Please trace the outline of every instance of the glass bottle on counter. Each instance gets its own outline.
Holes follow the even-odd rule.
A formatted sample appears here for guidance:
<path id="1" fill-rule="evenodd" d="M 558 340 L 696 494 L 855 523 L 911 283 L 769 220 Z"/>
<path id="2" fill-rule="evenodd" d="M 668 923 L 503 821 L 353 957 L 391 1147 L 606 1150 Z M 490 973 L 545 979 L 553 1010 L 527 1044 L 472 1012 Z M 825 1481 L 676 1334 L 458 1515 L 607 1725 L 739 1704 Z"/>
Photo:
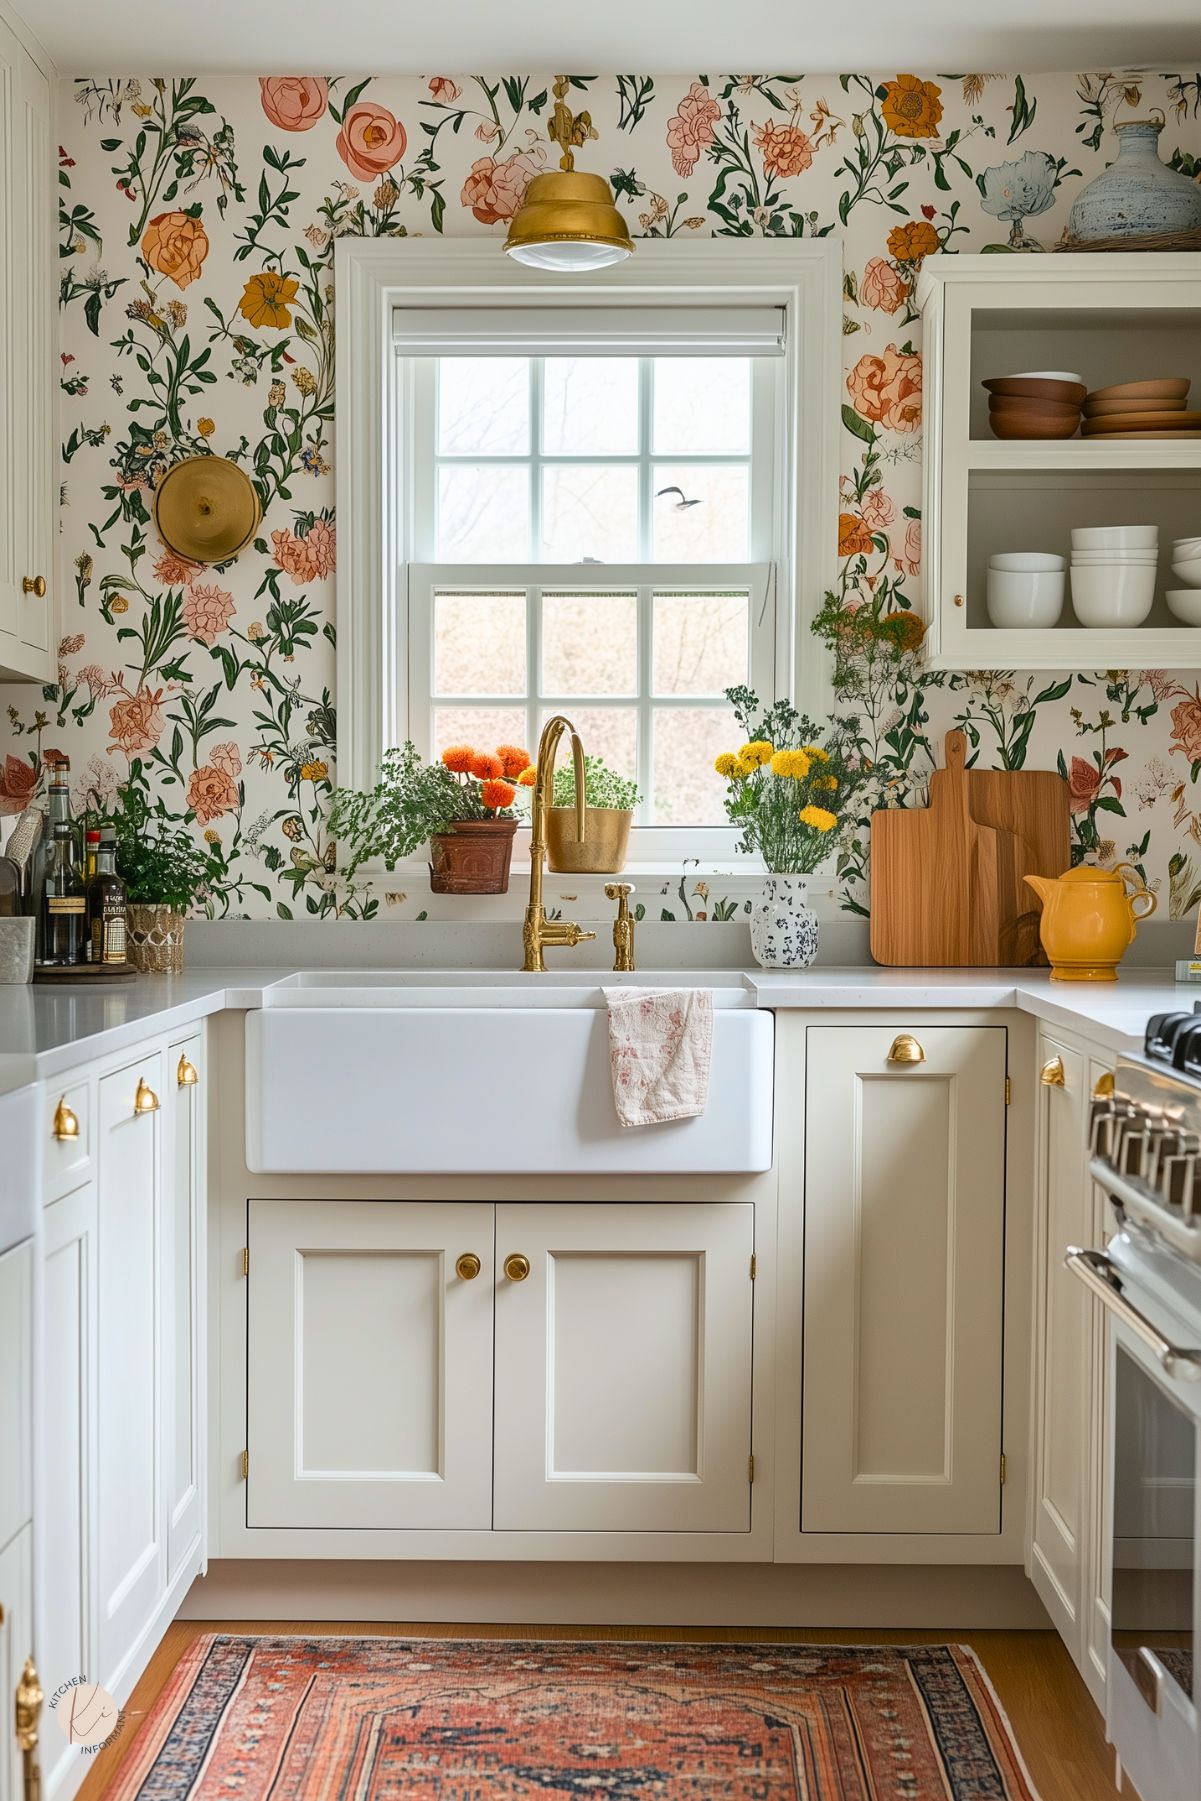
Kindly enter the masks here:
<path id="1" fill-rule="evenodd" d="M 97 834 L 96 870 L 86 887 L 87 938 L 89 959 L 92 964 L 124 965 L 126 961 L 126 885 L 116 871 L 116 854 L 115 835 L 110 827 Z"/>
<path id="2" fill-rule="evenodd" d="M 35 851 L 29 895 L 29 907 L 36 917 L 36 958 L 38 962 L 48 961 L 45 952 L 45 887 L 48 868 L 54 852 L 54 840 L 58 826 L 63 823 L 67 826 L 73 852 L 73 861 L 78 868 L 82 862 L 83 841 L 71 811 L 69 784 L 70 765 L 67 757 L 60 757 L 48 766 L 49 779 L 45 807 L 45 824 Z"/>
<path id="3" fill-rule="evenodd" d="M 83 872 L 85 887 L 90 883 L 97 870 L 101 836 L 100 830 L 88 829 L 84 835 Z"/>
<path id="4" fill-rule="evenodd" d="M 85 932 L 85 898 L 81 867 L 76 853 L 75 834 L 69 821 L 60 819 L 55 825 L 46 863 L 41 915 L 42 963 L 54 966 L 70 966 L 82 963 Z"/>

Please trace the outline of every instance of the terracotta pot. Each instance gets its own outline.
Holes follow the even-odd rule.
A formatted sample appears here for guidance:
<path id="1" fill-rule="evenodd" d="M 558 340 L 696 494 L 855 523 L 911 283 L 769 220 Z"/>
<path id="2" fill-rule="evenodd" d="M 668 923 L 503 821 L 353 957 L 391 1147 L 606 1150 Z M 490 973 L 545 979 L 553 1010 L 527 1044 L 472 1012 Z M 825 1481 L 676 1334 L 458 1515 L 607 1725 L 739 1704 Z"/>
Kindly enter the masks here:
<path id="1" fill-rule="evenodd" d="M 585 817 L 585 835 L 582 841 L 576 837 L 576 813 L 574 805 L 567 807 L 552 807 L 549 813 L 547 831 L 547 859 L 549 870 L 559 873 L 617 873 L 624 869 L 633 814 L 631 810 L 587 807 Z"/>
<path id="2" fill-rule="evenodd" d="M 507 893 L 513 840 L 517 827 L 516 819 L 497 819 L 460 821 L 453 832 L 441 833 L 431 838 L 430 885 L 433 893 L 470 895 Z"/>
<path id="3" fill-rule="evenodd" d="M 130 903 L 127 909 L 127 954 L 132 965 L 141 972 L 178 974 L 183 971 L 185 917 L 182 912 L 165 905 Z"/>

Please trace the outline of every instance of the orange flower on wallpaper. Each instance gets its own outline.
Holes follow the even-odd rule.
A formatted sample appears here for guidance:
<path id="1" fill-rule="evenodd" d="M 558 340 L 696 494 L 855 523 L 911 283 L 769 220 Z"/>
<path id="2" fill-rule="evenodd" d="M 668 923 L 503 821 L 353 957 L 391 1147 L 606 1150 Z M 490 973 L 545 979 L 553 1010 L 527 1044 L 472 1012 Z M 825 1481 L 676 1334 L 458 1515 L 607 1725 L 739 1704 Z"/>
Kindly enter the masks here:
<path id="1" fill-rule="evenodd" d="M 460 85 L 449 76 L 431 76 L 428 81 L 428 86 L 431 97 L 436 101 L 446 104 L 452 103 L 460 97 L 462 91 Z"/>
<path id="2" fill-rule="evenodd" d="M 937 231 L 933 225 L 925 220 L 911 220 L 890 230 L 887 242 L 890 254 L 899 262 L 917 262 L 939 250 L 940 242 Z"/>
<path id="3" fill-rule="evenodd" d="M 237 784 L 225 770 L 210 764 L 194 770 L 189 781 L 186 797 L 188 807 L 194 811 L 198 823 L 204 824 L 239 805 L 239 793 Z"/>
<path id="4" fill-rule="evenodd" d="M 1192 696 L 1188 696 L 1172 709 L 1171 751 L 1181 751 L 1193 764 L 1201 760 L 1201 688 Z"/>
<path id="5" fill-rule="evenodd" d="M 165 547 L 152 568 L 157 581 L 168 587 L 184 586 L 191 582 L 202 566 L 183 557 L 171 550 Z"/>
<path id="6" fill-rule="evenodd" d="M 312 76 L 259 77 L 262 108 L 269 121 L 281 129 L 292 132 L 309 131 L 324 115 L 328 109 L 329 89 L 326 78 Z"/>
<path id="7" fill-rule="evenodd" d="M 865 266 L 858 287 L 859 300 L 864 305 L 891 314 L 899 310 L 909 296 L 910 286 L 887 261 L 880 257 L 872 257 Z"/>
<path id="8" fill-rule="evenodd" d="M 910 518 L 907 525 L 902 552 L 902 556 L 908 573 L 914 577 L 919 573 L 921 558 L 921 523 L 919 519 Z"/>
<path id="9" fill-rule="evenodd" d="M 165 719 L 161 708 L 162 690 L 141 690 L 136 694 L 117 701 L 110 710 L 110 735 L 113 741 L 108 747 L 109 755 L 115 750 L 120 750 L 130 757 L 152 748 L 158 741 L 165 727 Z"/>
<path id="10" fill-rule="evenodd" d="M 721 115 L 721 107 L 701 82 L 694 81 L 679 104 L 676 112 L 668 121 L 666 143 L 672 154 L 673 168 L 680 177 L 691 176 L 703 151 L 714 142 L 716 123 Z"/>
<path id="11" fill-rule="evenodd" d="M 870 554 L 875 549 L 871 533 L 864 521 L 854 514 L 845 512 L 839 514 L 839 557 L 847 557 Z"/>
<path id="12" fill-rule="evenodd" d="M 181 610 L 182 621 L 189 637 L 210 647 L 228 625 L 235 612 L 232 595 L 214 584 L 190 586 L 184 594 Z"/>
<path id="13" fill-rule="evenodd" d="M 868 490 L 860 504 L 860 511 L 863 520 L 871 532 L 883 531 L 895 518 L 895 505 L 881 487 L 877 486 Z"/>
<path id="14" fill-rule="evenodd" d="M 538 164 L 529 154 L 518 152 L 498 163 L 490 154 L 473 162 L 460 195 L 462 205 L 470 208 L 478 222 L 489 224 L 510 220 L 523 205 L 530 181 L 539 170 Z"/>
<path id="15" fill-rule="evenodd" d="M 271 535 L 276 564 L 298 585 L 314 579 L 324 579 L 333 572 L 336 562 L 336 529 L 324 519 L 316 518 L 304 537 L 287 530 L 274 530 Z"/>
<path id="16" fill-rule="evenodd" d="M 407 135 L 403 126 L 389 109 L 373 102 L 359 101 L 344 115 L 335 146 L 350 172 L 365 181 L 373 181 L 396 165 L 405 154 Z"/>
<path id="17" fill-rule="evenodd" d="M 914 139 L 937 137 L 943 110 L 940 99 L 941 88 L 933 82 L 923 81 L 913 74 L 898 74 L 895 80 L 886 84 L 881 109 L 884 121 L 897 136 Z"/>
<path id="18" fill-rule="evenodd" d="M 754 128 L 754 141 L 762 154 L 765 172 L 769 177 L 786 178 L 795 176 L 810 168 L 813 158 L 810 139 L 794 124 L 776 124 L 770 121 Z"/>
<path id="19" fill-rule="evenodd" d="M 483 781 L 481 792 L 481 799 L 484 806 L 494 811 L 509 807 L 515 799 L 516 790 L 509 782 L 494 778 Z"/>
<path id="20" fill-rule="evenodd" d="M 141 254 L 150 269 L 170 279 L 182 290 L 198 277 L 209 250 L 209 241 L 201 220 L 184 211 L 171 211 L 160 214 L 149 222 L 141 240 Z"/>
<path id="21" fill-rule="evenodd" d="M 292 321 L 290 305 L 298 293 L 298 281 L 269 270 L 252 276 L 245 284 L 238 310 L 254 327 L 268 326 L 281 329 L 290 325 Z"/>
<path id="22" fill-rule="evenodd" d="M 922 368 L 920 356 L 910 352 L 900 352 L 895 345 L 890 345 L 879 355 L 870 353 L 860 358 L 847 377 L 846 385 L 856 411 L 863 417 L 890 430 L 905 433 L 917 430 L 921 421 Z"/>

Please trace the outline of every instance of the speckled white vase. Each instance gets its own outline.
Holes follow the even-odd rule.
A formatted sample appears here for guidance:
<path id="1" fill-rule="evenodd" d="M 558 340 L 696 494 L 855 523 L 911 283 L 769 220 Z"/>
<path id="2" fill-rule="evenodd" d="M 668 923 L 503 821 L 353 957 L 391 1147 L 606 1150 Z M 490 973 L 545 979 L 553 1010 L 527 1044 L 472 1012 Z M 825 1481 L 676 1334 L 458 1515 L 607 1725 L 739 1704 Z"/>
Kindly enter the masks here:
<path id="1" fill-rule="evenodd" d="M 796 875 L 770 874 L 765 877 L 761 895 L 751 908 L 750 923 L 752 951 L 758 963 L 765 968 L 807 968 L 815 962 L 818 946 L 818 919 L 807 903 L 807 879 Z"/>
<path id="2" fill-rule="evenodd" d="M 1078 240 L 1128 235 L 1133 237 L 1201 229 L 1201 188 L 1187 176 L 1166 166 L 1158 155 L 1158 139 L 1164 125 L 1163 116 L 1125 122 L 1114 127 L 1119 142 L 1118 158 L 1079 193 L 1070 212 L 1069 231 Z"/>

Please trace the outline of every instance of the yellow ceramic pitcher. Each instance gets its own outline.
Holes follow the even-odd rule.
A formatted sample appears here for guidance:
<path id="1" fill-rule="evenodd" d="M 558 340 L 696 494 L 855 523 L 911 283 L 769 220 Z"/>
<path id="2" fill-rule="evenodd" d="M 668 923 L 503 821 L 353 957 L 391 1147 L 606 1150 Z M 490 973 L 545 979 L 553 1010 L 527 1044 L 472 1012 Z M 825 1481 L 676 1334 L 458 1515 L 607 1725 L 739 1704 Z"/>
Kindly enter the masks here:
<path id="1" fill-rule="evenodd" d="M 1055 879 L 1026 874 L 1024 880 L 1038 895 L 1042 903 L 1040 938 L 1051 964 L 1052 979 L 1116 981 L 1117 965 L 1135 936 L 1137 923 L 1154 913 L 1158 902 L 1131 864 L 1120 863 L 1110 871 L 1082 865 Z"/>

